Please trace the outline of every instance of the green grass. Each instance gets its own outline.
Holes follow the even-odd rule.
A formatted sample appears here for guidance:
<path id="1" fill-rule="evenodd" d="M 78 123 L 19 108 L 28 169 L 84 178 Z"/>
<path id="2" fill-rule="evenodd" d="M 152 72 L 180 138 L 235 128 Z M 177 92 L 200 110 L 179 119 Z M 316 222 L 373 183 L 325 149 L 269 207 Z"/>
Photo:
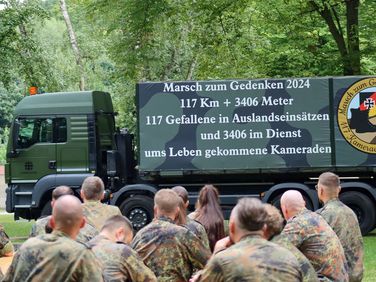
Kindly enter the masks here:
<path id="1" fill-rule="evenodd" d="M 376 267 L 375 269 L 376 261 L 376 229 L 372 232 L 364 237 L 364 262 L 365 270 L 364 277 L 363 281 L 365 282 L 370 281 L 368 282 L 375 281 L 376 273 Z"/>
<path id="2" fill-rule="evenodd" d="M 364 260 L 365 272 L 363 281 L 368 282 L 375 281 L 376 273 L 376 230 L 364 237 L 364 254 L 365 252 Z M 0 215 L 0 222 L 4 227 L 8 235 L 14 243 L 21 242 L 24 240 L 19 238 L 24 238 L 28 237 L 32 225 L 34 221 L 23 221 L 25 220 L 14 221 L 12 215 Z M 228 228 L 227 220 L 225 223 L 226 229 Z"/>
<path id="3" fill-rule="evenodd" d="M 4 227 L 6 232 L 11 239 L 11 241 L 16 243 L 20 241 L 25 241 L 21 238 L 27 238 L 30 232 L 32 224 L 35 222 L 33 221 L 28 221 L 22 220 L 14 221 L 13 216 L 14 215 L 0 215 L 0 222 Z"/>

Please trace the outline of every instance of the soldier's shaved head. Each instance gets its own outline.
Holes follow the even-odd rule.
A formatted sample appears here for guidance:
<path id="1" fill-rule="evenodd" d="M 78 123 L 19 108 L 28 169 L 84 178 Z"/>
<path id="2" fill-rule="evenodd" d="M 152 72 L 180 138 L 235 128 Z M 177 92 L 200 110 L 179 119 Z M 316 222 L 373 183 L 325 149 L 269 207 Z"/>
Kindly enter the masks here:
<path id="1" fill-rule="evenodd" d="M 108 239 L 115 243 L 116 242 L 123 242 L 129 245 L 133 238 L 133 228 L 132 223 L 124 216 L 120 215 L 116 215 L 107 219 L 104 224 L 101 230 L 100 234 L 104 236 Z"/>
<path id="2" fill-rule="evenodd" d="M 320 175 L 318 181 L 318 193 L 320 200 L 326 200 L 326 198 L 330 199 L 333 198 L 337 198 L 341 188 L 340 187 L 340 181 L 339 177 L 335 174 L 331 172 L 325 172 Z"/>
<path id="3" fill-rule="evenodd" d="M 81 195 L 84 200 L 95 200 L 99 201 L 103 198 L 104 188 L 104 184 L 100 177 L 94 176 L 90 176 L 85 179 L 82 185 L 81 190 Z"/>
<path id="4" fill-rule="evenodd" d="M 164 215 L 173 217 L 174 220 L 177 215 L 178 210 L 179 212 L 179 205 L 181 201 L 181 198 L 171 189 L 161 189 L 156 193 L 154 198 L 155 206 L 155 212 L 157 208 L 157 211 L 158 215 Z"/>
<path id="5" fill-rule="evenodd" d="M 52 193 L 52 199 L 56 200 L 60 197 L 66 195 L 74 195 L 73 191 L 70 187 L 63 185 L 62 185 L 55 188 Z"/>
<path id="6" fill-rule="evenodd" d="M 266 225 L 265 236 L 268 239 L 272 237 L 281 233 L 283 229 L 284 224 L 284 220 L 282 216 L 280 211 L 277 208 L 270 204 L 265 204 L 265 209 L 267 213 L 266 221 Z"/>
<path id="7" fill-rule="evenodd" d="M 173 191 L 177 193 L 177 195 L 181 197 L 185 204 L 186 203 L 188 202 L 188 193 L 186 189 L 182 186 L 176 186 L 172 188 Z"/>
<path id="8" fill-rule="evenodd" d="M 66 195 L 57 199 L 55 202 L 52 214 L 51 225 L 54 229 L 64 232 L 72 238 L 75 239 L 81 227 L 83 227 L 85 223 L 83 216 L 83 212 L 80 200 L 76 196 Z"/>
<path id="9" fill-rule="evenodd" d="M 124 227 L 127 230 L 133 233 L 133 227 L 131 222 L 124 216 L 120 215 L 116 215 L 107 219 L 104 224 L 101 230 L 101 231 L 106 230 L 112 231 L 120 227 Z"/>
<path id="10" fill-rule="evenodd" d="M 288 190 L 282 195 L 281 200 L 281 206 L 285 219 L 288 219 L 293 216 L 297 213 L 302 209 L 305 208 L 305 204 L 306 204 L 302 195 L 299 191 L 293 190 Z"/>

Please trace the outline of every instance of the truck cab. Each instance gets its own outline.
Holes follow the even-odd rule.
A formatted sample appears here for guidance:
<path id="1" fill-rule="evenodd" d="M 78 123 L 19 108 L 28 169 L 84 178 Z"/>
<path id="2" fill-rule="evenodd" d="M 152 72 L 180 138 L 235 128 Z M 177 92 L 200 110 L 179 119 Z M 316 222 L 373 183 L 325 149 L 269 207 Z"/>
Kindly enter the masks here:
<path id="1" fill-rule="evenodd" d="M 7 151 L 7 162 L 5 166 L 5 177 L 8 184 L 6 206 L 8 212 L 15 212 L 15 216 L 29 219 L 36 218 L 50 210 L 51 193 L 54 188 L 62 184 L 71 186 L 77 194 L 83 180 L 87 177 L 93 175 L 100 176 L 107 185 L 108 180 L 106 167 L 107 161 L 107 153 L 116 150 L 114 114 L 110 95 L 106 92 L 93 92 L 40 94 L 26 97 L 16 106 Z"/>

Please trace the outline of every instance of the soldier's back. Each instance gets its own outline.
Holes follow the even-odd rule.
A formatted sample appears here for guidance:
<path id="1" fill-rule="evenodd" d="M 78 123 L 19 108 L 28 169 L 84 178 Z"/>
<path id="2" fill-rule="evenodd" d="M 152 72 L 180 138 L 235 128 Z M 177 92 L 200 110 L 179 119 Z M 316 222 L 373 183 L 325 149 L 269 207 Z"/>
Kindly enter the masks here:
<path id="1" fill-rule="evenodd" d="M 51 217 L 52 216 L 45 216 L 47 217 L 40 218 L 33 224 L 29 237 L 35 237 L 39 235 L 41 235 L 52 232 L 52 228 L 48 226 L 49 221 Z M 87 242 L 93 238 L 99 233 L 97 229 L 89 223 L 87 222 L 84 227 L 80 229 L 79 233 L 77 236 L 76 241 L 83 243 Z"/>
<path id="2" fill-rule="evenodd" d="M 153 272 L 144 264 L 135 251 L 125 244 L 121 243 L 114 243 L 101 235 L 99 235 L 87 243 L 92 249 L 98 259 L 102 264 L 105 281 L 125 281 L 123 282 L 131 281 L 156 282 L 157 280 Z"/>
<path id="3" fill-rule="evenodd" d="M 363 240 L 356 215 L 353 211 L 338 199 L 334 199 L 327 202 L 324 207 L 317 211 L 316 212 L 322 216 L 331 227 L 337 235 L 343 247 L 348 267 L 349 279 L 351 281 L 361 281 L 363 276 Z"/>
<path id="4" fill-rule="evenodd" d="M 307 209 L 304 209 L 296 215 L 288 220 L 286 225 L 281 234 L 282 239 L 289 241 L 301 251 L 310 261 L 315 270 L 319 276 L 324 276 L 333 281 L 348 281 L 348 275 L 346 269 L 346 260 L 342 246 L 336 234 L 321 216 Z"/>
<path id="5" fill-rule="evenodd" d="M 85 216 L 89 224 L 90 224 L 95 227 L 98 231 L 100 231 L 106 220 L 111 217 L 115 215 L 121 215 L 121 213 L 118 207 L 105 204 L 102 203 L 98 201 L 86 201 L 86 202 L 82 204 L 84 216 Z"/>
<path id="6" fill-rule="evenodd" d="M 29 239 L 23 244 L 15 255 L 11 264 L 3 281 L 42 281 L 46 282 L 65 281 L 103 281 L 100 270 L 100 265 L 96 259 L 92 251 L 83 244 L 77 242 L 69 238 L 61 232 L 54 232 L 51 234 L 45 234 Z"/>
<path id="7" fill-rule="evenodd" d="M 49 221 L 50 217 L 51 216 L 47 216 L 37 219 L 36 221 L 32 226 L 31 231 L 29 237 L 35 237 L 39 235 L 46 234 L 46 227 Z"/>
<path id="8" fill-rule="evenodd" d="M 185 226 L 202 241 L 203 245 L 209 250 L 210 250 L 209 242 L 207 233 L 206 232 L 205 227 L 199 222 L 187 216 L 186 222 Z"/>
<path id="9" fill-rule="evenodd" d="M 132 245 L 144 262 L 155 274 L 159 281 L 172 281 L 177 282 L 184 281 L 188 281 L 191 276 L 194 269 L 202 269 L 210 255 L 209 251 L 193 233 L 184 227 L 174 224 L 172 220 L 165 217 L 160 217 L 139 231 L 133 240 Z"/>
<path id="10" fill-rule="evenodd" d="M 281 237 L 277 235 L 277 236 L 273 237 L 271 241 L 279 245 L 280 245 L 288 250 L 294 255 L 298 262 L 300 266 L 301 271 L 303 275 L 303 280 L 301 281 L 308 282 L 312 282 L 319 281 L 316 273 L 315 270 L 310 262 L 305 256 L 302 252 L 301 252 L 291 243 L 285 240 L 281 239 Z"/>
<path id="11" fill-rule="evenodd" d="M 287 282 L 302 281 L 302 274 L 298 263 L 295 257 L 286 249 L 264 239 L 260 236 L 251 235 L 243 238 L 239 242 L 225 250 L 218 253 L 212 257 L 203 271 L 200 280 L 201 281 L 273 281 Z"/>

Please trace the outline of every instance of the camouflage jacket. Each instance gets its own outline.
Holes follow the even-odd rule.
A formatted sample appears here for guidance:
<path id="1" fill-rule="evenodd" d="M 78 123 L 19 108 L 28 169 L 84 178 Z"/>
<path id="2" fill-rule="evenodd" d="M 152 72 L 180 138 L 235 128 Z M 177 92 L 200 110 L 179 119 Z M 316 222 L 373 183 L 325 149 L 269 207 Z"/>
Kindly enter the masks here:
<path id="1" fill-rule="evenodd" d="M 29 237 L 37 237 L 35 236 L 53 232 L 46 232 L 49 227 L 48 226 L 49 220 L 51 216 L 47 216 L 39 219 L 33 224 Z M 98 230 L 88 223 L 86 223 L 84 227 L 80 229 L 80 231 L 76 239 L 76 241 L 83 243 L 85 243 L 89 241 L 97 235 L 99 234 Z"/>
<path id="2" fill-rule="evenodd" d="M 105 204 L 102 203 L 97 201 L 87 201 L 82 204 L 84 216 L 85 216 L 89 224 L 90 224 L 95 227 L 98 231 L 100 231 L 106 220 L 111 217 L 115 215 L 122 215 L 118 207 Z"/>
<path id="3" fill-rule="evenodd" d="M 349 281 L 361 281 L 363 276 L 363 240 L 358 221 L 355 213 L 338 199 L 332 199 L 325 204 L 324 207 L 317 211 L 315 211 L 324 218 L 332 228 L 337 235 L 342 244 L 347 262 L 349 277 Z"/>
<path id="4" fill-rule="evenodd" d="M 331 228 L 321 216 L 305 208 L 288 220 L 286 225 L 281 234 L 281 239 L 289 241 L 301 251 L 310 261 L 319 277 L 323 276 L 333 281 L 348 281 L 347 267 L 343 249 L 341 244 L 337 236 Z"/>
<path id="5" fill-rule="evenodd" d="M 205 247 L 209 250 L 210 250 L 209 242 L 207 234 L 205 228 L 202 224 L 195 220 L 187 216 L 185 226 L 194 234 L 199 238 Z"/>
<path id="6" fill-rule="evenodd" d="M 3 281 L 7 282 L 12 281 L 16 282 L 21 281 L 25 282 L 30 281 L 42 281 L 46 282 L 67 281 L 85 281 L 90 282 L 99 281 L 103 281 L 101 270 L 101 265 L 97 260 L 93 252 L 86 246 L 71 239 L 61 232 L 57 231 L 53 231 L 53 233 L 41 235 L 27 240 L 16 253 Z"/>
<path id="7" fill-rule="evenodd" d="M 209 261 L 202 272 L 199 281 L 261 281 L 277 281 L 284 282 L 302 281 L 302 274 L 298 263 L 295 257 L 286 249 L 264 239 L 259 235 L 249 235 L 244 237 L 238 242 L 232 246 L 214 255 Z"/>
<path id="8" fill-rule="evenodd" d="M 291 252 L 295 257 L 300 265 L 300 269 L 303 275 L 303 280 L 301 281 L 308 282 L 312 282 L 319 281 L 316 273 L 315 270 L 309 260 L 293 245 L 289 242 L 285 240 L 281 239 L 279 235 L 272 237 L 271 241 L 285 248 Z"/>
<path id="9" fill-rule="evenodd" d="M 130 281 L 147 282 L 149 281 L 158 282 L 154 274 L 143 262 L 138 256 L 136 252 L 127 245 L 122 243 L 114 243 L 101 235 L 99 235 L 91 240 L 88 244 L 92 249 L 98 259 L 102 264 L 104 269 L 103 272 L 105 281 L 117 282 L 115 281 L 124 282 Z"/>
<path id="10" fill-rule="evenodd" d="M 166 217 L 161 217 L 154 219 L 151 223 L 140 230 L 133 239 L 132 246 L 138 253 L 141 257 L 146 265 L 155 273 L 159 282 L 173 282 L 188 281 L 191 276 L 194 269 L 202 269 L 210 256 L 210 252 L 194 234 L 186 228 L 175 224 L 172 220 Z"/>
<path id="11" fill-rule="evenodd" d="M 5 231 L 3 226 L 0 223 L 0 257 L 6 256 L 5 255 L 13 252 L 13 245 L 9 239 L 9 238 Z"/>

